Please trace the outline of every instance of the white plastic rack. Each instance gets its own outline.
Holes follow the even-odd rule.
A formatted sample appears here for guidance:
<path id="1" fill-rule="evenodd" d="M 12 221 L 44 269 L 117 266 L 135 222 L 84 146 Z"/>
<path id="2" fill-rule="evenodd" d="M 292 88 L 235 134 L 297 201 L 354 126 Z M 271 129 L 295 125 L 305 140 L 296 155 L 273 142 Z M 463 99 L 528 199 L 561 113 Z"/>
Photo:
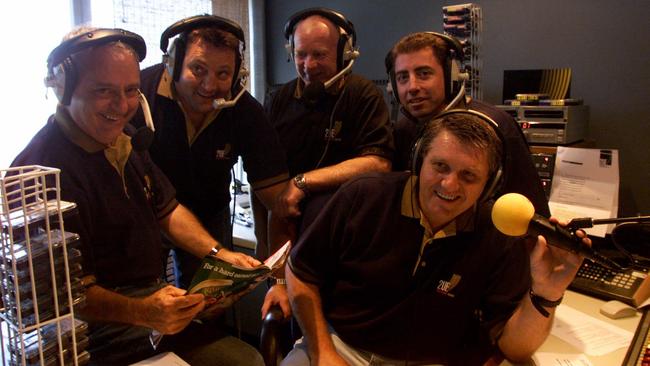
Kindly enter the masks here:
<path id="1" fill-rule="evenodd" d="M 77 248 L 80 244 L 78 235 L 64 231 L 63 215 L 77 206 L 73 203 L 60 200 L 59 181 L 60 170 L 41 166 L 25 166 L 0 170 L 0 339 L 2 343 L 0 354 L 1 365 L 82 365 L 88 363 L 90 354 L 84 349 L 88 346 L 87 324 L 74 318 L 74 307 L 85 302 L 85 292 L 81 280 L 81 251 Z"/>

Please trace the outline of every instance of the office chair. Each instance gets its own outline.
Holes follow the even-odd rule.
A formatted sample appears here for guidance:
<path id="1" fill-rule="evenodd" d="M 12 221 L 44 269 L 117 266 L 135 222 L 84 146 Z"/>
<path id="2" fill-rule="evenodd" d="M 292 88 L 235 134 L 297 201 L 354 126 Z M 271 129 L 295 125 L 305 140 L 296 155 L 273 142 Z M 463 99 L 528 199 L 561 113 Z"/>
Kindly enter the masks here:
<path id="1" fill-rule="evenodd" d="M 284 319 L 282 310 L 279 305 L 274 305 L 269 310 L 263 322 L 260 337 L 260 341 L 259 350 L 264 360 L 266 366 L 277 366 L 287 354 L 293 345 L 294 341 L 299 337 L 294 330 L 298 328 L 293 319 L 289 320 Z"/>

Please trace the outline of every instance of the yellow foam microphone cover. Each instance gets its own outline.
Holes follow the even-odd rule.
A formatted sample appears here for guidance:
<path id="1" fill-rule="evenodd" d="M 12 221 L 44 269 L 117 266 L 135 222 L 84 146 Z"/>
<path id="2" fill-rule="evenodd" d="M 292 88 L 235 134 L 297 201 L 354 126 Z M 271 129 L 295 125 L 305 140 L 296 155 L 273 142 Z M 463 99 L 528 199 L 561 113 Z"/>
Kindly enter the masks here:
<path id="1" fill-rule="evenodd" d="M 491 215 L 493 223 L 498 230 L 504 234 L 510 236 L 522 236 L 527 233 L 529 224 L 535 213 L 533 204 L 523 195 L 516 193 L 508 193 L 497 199 L 493 206 Z"/>

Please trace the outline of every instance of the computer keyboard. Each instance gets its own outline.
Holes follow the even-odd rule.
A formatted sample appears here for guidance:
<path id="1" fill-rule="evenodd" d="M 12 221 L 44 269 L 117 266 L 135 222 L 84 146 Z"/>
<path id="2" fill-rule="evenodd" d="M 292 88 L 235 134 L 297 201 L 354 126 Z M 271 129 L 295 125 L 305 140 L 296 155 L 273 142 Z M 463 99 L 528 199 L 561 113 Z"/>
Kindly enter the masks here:
<path id="1" fill-rule="evenodd" d="M 637 300 L 634 296 L 646 277 L 647 277 L 647 271 L 632 269 L 628 269 L 618 272 L 607 269 L 595 263 L 585 260 L 570 286 L 572 290 L 600 298 L 606 300 L 618 300 L 633 306 L 638 306 Z"/>

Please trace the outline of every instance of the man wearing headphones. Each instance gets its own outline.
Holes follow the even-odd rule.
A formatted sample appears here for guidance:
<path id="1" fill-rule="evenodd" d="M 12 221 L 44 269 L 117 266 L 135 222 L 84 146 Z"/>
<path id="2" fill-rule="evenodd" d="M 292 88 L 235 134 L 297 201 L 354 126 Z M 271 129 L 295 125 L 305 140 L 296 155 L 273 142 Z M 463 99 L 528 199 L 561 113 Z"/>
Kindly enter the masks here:
<path id="1" fill-rule="evenodd" d="M 261 365 L 261 357 L 254 348 L 235 338 L 192 321 L 209 304 L 202 295 L 186 295 L 186 291 L 163 283 L 161 230 L 179 246 L 199 258 L 211 254 L 235 264 L 250 267 L 260 264 L 254 258 L 227 250 L 211 237 L 191 212 L 176 201 L 174 188 L 141 147 L 141 139 L 129 123 L 137 111 L 141 101 L 139 63 L 146 55 L 146 45 L 139 35 L 119 29 L 81 29 L 71 33 L 49 56 L 46 84 L 53 88 L 59 101 L 56 112 L 13 162 L 13 166 L 39 164 L 60 169 L 60 198 L 77 204 L 78 214 L 65 218 L 65 229 L 80 234 L 85 294 L 85 303 L 75 308 L 75 314 L 89 323 L 89 349 L 92 364 L 129 364 L 163 351 L 174 351 L 192 365 Z M 151 344 L 152 329 L 165 336 L 157 349 Z"/>
<path id="2" fill-rule="evenodd" d="M 280 198 L 279 212 L 290 218 L 301 218 L 303 227 L 314 218 L 327 198 L 322 192 L 332 192 L 349 179 L 363 172 L 378 171 L 389 171 L 393 152 L 393 143 L 390 131 L 388 109 L 378 88 L 371 82 L 357 75 L 349 74 L 355 59 L 359 53 L 356 47 L 356 35 L 353 24 L 338 12 L 324 8 L 311 8 L 299 12 L 290 17 L 284 29 L 289 54 L 295 65 L 297 78 L 283 85 L 268 96 L 265 102 L 265 108 L 287 154 L 289 173 L 293 178 Z M 307 204 L 307 196 L 312 196 Z"/>
<path id="3" fill-rule="evenodd" d="M 245 34 L 238 24 L 228 19 L 212 15 L 199 15 L 180 20 L 166 29 L 161 36 L 161 49 L 165 54 L 163 62 L 143 70 L 141 74 L 142 90 L 150 104 L 156 132 L 150 150 L 153 160 L 170 179 L 177 191 L 177 200 L 192 210 L 209 232 L 225 246 L 231 246 L 230 195 L 231 169 L 241 155 L 250 185 L 264 205 L 270 209 L 289 178 L 284 154 L 276 133 L 269 123 L 262 107 L 244 88 L 248 73 L 244 66 Z M 176 258 L 180 273 L 180 285 L 186 289 L 199 264 L 194 256 L 181 250 L 176 250 Z M 142 127 L 145 122 L 142 116 L 138 116 L 134 124 Z"/>
<path id="4" fill-rule="evenodd" d="M 511 360 L 526 360 L 548 335 L 554 310 L 580 265 L 582 257 L 550 246 L 540 236 L 529 256 L 524 240 L 505 236 L 496 231 L 490 219 L 492 188 L 497 185 L 503 162 L 503 145 L 496 128 L 482 113 L 453 110 L 424 125 L 422 137 L 414 154 L 415 172 L 372 173 L 353 178 L 338 190 L 315 221 L 303 234 L 291 252 L 286 273 L 291 304 L 304 335 L 284 361 L 283 366 L 316 364 L 323 365 L 417 364 L 480 365 L 501 352 Z"/>
<path id="5" fill-rule="evenodd" d="M 482 102 L 466 97 L 463 79 L 468 76 L 459 69 L 458 60 L 462 59 L 463 48 L 456 38 L 433 32 L 420 32 L 407 35 L 396 43 L 386 57 L 386 68 L 389 75 L 394 96 L 401 105 L 404 117 L 395 124 L 393 133 L 395 140 L 396 152 L 393 166 L 393 170 L 404 170 L 409 168 L 409 158 L 413 144 L 418 137 L 423 124 L 445 110 L 456 108 L 467 108 L 484 113 L 497 122 L 500 129 L 506 140 L 506 165 L 508 173 L 502 186 L 504 192 L 516 192 L 524 195 L 533 202 L 536 212 L 548 216 L 550 213 L 546 197 L 537 173 L 533 165 L 526 140 L 517 123 L 507 113 Z"/>

